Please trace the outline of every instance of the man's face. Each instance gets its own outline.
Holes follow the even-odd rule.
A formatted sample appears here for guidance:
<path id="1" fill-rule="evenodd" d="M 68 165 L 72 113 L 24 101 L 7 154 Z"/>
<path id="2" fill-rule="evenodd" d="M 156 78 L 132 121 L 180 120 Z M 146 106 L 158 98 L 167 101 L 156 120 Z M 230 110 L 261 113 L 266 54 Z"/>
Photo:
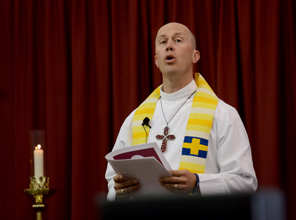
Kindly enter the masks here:
<path id="1" fill-rule="evenodd" d="M 199 60 L 199 53 L 194 47 L 194 42 L 192 34 L 186 26 L 176 23 L 169 23 L 159 29 L 156 39 L 155 62 L 157 66 L 163 74 L 179 73 L 186 74 L 192 74 L 192 70 L 193 64 Z"/>

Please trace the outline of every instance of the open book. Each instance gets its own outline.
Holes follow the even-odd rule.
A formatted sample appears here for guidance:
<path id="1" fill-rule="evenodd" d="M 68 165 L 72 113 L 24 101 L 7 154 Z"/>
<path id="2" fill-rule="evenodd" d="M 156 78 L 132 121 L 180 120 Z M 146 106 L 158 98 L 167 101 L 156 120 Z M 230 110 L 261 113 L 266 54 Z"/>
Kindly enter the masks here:
<path id="1" fill-rule="evenodd" d="M 158 180 L 160 177 L 171 176 L 170 172 L 171 168 L 161 151 L 156 143 L 148 143 L 124 148 L 111 152 L 105 157 L 112 167 L 116 173 L 121 174 L 128 179 L 137 179 L 141 186 L 137 192 L 135 196 L 141 196 L 146 195 L 153 196 L 158 195 L 169 194 L 166 188 L 160 185 Z"/>

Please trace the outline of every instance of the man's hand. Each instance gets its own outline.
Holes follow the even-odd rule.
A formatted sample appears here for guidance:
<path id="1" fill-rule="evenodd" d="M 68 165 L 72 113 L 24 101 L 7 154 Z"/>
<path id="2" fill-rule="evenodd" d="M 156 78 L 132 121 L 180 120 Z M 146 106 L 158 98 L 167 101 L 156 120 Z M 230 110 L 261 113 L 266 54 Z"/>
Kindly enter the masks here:
<path id="1" fill-rule="evenodd" d="M 196 185 L 196 175 L 187 170 L 173 170 L 169 172 L 173 175 L 170 177 L 164 177 L 159 179 L 160 184 L 169 190 L 175 193 L 183 194 L 187 194 L 192 193 Z"/>
<path id="2" fill-rule="evenodd" d="M 134 192 L 140 188 L 140 184 L 139 184 L 138 180 L 135 179 L 125 180 L 123 176 L 119 174 L 116 174 L 113 179 L 115 183 L 114 186 L 115 191 L 118 198 L 127 198 L 133 195 Z"/>

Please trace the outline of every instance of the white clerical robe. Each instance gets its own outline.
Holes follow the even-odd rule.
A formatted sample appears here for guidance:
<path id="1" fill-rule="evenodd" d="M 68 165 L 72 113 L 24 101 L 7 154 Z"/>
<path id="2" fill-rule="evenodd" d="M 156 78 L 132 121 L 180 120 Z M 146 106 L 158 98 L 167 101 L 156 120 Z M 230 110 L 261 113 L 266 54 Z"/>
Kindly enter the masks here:
<path id="1" fill-rule="evenodd" d="M 254 192 L 257 188 L 257 181 L 253 165 L 250 145 L 246 131 L 238 113 L 235 109 L 221 100 L 219 100 L 217 106 L 209 139 L 208 150 L 205 172 L 204 174 L 198 174 L 200 180 L 199 185 L 201 195 L 208 195 L 217 194 L 221 195 L 242 192 Z M 164 153 L 165 157 L 173 170 L 179 170 L 180 159 L 184 137 L 193 99 L 193 96 L 185 102 L 185 101 L 197 88 L 194 79 L 192 82 L 180 90 L 174 93 L 168 94 L 161 90 L 161 95 L 163 110 L 162 112 L 160 101 L 157 102 L 156 108 L 153 117 L 150 122 L 151 127 L 148 139 L 148 142 L 156 142 L 160 148 L 162 140 L 157 140 L 155 135 L 162 134 L 166 125 L 165 117 L 170 126 L 169 134 L 173 134 L 176 138 L 175 140 L 168 140 L 167 149 Z M 132 121 L 135 111 L 133 111 L 126 119 L 121 128 L 114 146 L 113 150 L 127 147 L 132 145 Z M 114 188 L 114 184 L 113 177 L 115 173 L 111 166 L 108 164 L 105 177 L 108 182 L 108 199 L 114 199 L 116 194 Z"/>

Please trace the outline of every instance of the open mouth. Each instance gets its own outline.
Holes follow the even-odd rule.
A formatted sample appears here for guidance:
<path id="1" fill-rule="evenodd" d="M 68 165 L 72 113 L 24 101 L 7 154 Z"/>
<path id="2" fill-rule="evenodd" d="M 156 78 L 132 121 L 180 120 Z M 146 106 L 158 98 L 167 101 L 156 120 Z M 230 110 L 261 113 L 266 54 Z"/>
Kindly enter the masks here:
<path id="1" fill-rule="evenodd" d="M 167 55 L 165 58 L 166 61 L 171 61 L 175 59 L 176 58 L 172 55 Z"/>

